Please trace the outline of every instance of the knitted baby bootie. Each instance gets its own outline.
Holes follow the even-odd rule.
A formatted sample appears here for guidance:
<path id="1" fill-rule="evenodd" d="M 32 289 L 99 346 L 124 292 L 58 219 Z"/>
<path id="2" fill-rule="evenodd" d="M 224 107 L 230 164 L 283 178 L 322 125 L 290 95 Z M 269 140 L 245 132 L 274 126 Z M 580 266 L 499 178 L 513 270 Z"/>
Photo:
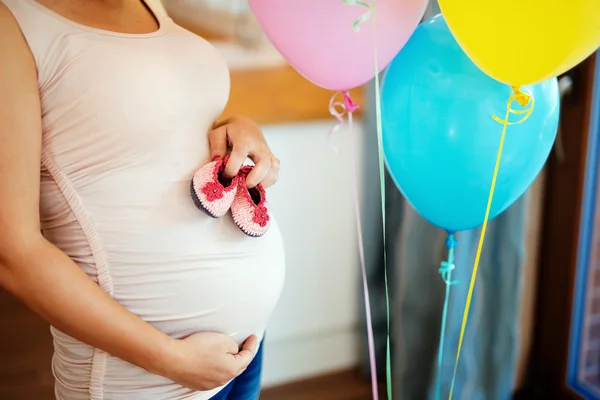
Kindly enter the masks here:
<path id="1" fill-rule="evenodd" d="M 210 216 L 216 218 L 224 216 L 231 207 L 237 192 L 239 184 L 239 177 L 237 176 L 232 179 L 226 178 L 223 173 L 229 157 L 224 158 L 216 158 L 210 163 L 199 169 L 193 176 L 190 186 L 190 192 L 196 206 Z"/>
<path id="2" fill-rule="evenodd" d="M 270 217 L 267 205 L 265 188 L 260 184 L 253 188 L 248 189 L 246 183 L 247 174 L 252 170 L 252 166 L 245 166 L 240 171 L 238 175 L 238 179 L 237 191 L 231 207 L 233 219 L 237 226 L 246 234 L 253 237 L 259 237 L 265 234 L 270 226 Z"/>

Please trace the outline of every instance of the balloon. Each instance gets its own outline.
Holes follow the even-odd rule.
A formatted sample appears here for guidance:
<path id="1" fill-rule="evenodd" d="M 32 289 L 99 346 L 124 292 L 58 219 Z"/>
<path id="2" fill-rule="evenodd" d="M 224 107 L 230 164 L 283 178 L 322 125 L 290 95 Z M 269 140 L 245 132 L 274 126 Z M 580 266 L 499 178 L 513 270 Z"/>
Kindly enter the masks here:
<path id="1" fill-rule="evenodd" d="M 259 23 L 273 44 L 297 71 L 313 83 L 326 89 L 344 91 L 360 86 L 375 77 L 374 54 L 375 43 L 377 47 L 379 71 L 383 69 L 401 49 L 421 20 L 427 5 L 427 0 L 376 0 L 376 41 L 373 35 L 374 31 L 372 20 L 367 20 L 362 23 L 358 32 L 354 31 L 353 24 L 369 11 L 368 7 L 344 4 L 342 0 L 250 0 L 250 5 Z"/>
<path id="2" fill-rule="evenodd" d="M 504 121 L 511 88 L 489 77 L 476 67 L 461 49 L 450 32 L 443 18 L 439 16 L 421 24 L 405 47 L 390 65 L 384 78 L 382 89 L 382 119 L 384 152 L 388 169 L 399 188 L 418 213 L 435 225 L 452 232 L 474 228 L 483 223 L 499 145 L 504 125 L 493 119 L 494 114 Z M 520 124 L 508 126 L 490 215 L 490 219 L 500 214 L 522 195 L 538 175 L 548 157 L 555 140 L 559 116 L 559 93 L 557 80 L 555 79 L 521 89 L 534 97 L 535 106 L 529 118 Z M 517 112 L 526 109 L 514 101 L 511 106 Z M 525 115 L 511 115 L 510 122 L 518 122 Z"/>
<path id="3" fill-rule="evenodd" d="M 600 45 L 600 0 L 439 0 L 440 7 L 454 36 L 463 49 L 478 67 L 496 80 L 515 86 L 537 83 L 562 74 L 582 61 L 596 50 Z"/>

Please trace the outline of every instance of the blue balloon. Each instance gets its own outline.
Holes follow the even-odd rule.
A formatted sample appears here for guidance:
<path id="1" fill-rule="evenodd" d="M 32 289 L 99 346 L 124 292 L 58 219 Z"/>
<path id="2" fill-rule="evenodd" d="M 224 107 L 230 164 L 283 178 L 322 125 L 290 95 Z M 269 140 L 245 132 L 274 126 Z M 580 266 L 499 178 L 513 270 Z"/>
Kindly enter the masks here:
<path id="1" fill-rule="evenodd" d="M 382 87 L 382 109 L 383 143 L 387 167 L 398 187 L 418 213 L 433 224 L 450 232 L 472 229 L 483 223 L 499 145 L 504 125 L 493 119 L 494 114 L 504 121 L 511 88 L 489 77 L 476 66 L 459 47 L 442 16 L 437 16 L 420 25 L 405 47 L 393 61 L 386 72 Z M 490 219 L 496 217 L 524 194 L 541 170 L 553 146 L 559 121 L 559 92 L 557 80 L 553 79 L 520 89 L 534 96 L 535 106 L 531 115 L 523 123 L 508 126 L 490 215 Z M 512 107 L 517 113 L 528 108 L 513 102 Z M 525 116 L 512 114 L 509 121 L 516 122 Z"/>

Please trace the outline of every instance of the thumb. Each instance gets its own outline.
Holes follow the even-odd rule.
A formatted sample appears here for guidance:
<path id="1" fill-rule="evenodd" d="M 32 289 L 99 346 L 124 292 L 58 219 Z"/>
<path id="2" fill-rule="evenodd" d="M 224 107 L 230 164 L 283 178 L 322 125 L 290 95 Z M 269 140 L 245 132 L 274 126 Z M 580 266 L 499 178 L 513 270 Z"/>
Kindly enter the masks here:
<path id="1" fill-rule="evenodd" d="M 211 155 L 211 160 L 217 156 L 221 158 L 225 157 L 227 154 L 227 147 L 228 142 L 227 137 L 227 125 L 224 125 L 209 132 L 209 143 Z"/>
<path id="2" fill-rule="evenodd" d="M 246 369 L 251 362 L 254 358 L 256 354 L 258 345 L 258 340 L 256 336 L 252 334 L 245 342 L 240 352 L 234 355 L 234 359 L 236 364 L 240 371 Z"/>

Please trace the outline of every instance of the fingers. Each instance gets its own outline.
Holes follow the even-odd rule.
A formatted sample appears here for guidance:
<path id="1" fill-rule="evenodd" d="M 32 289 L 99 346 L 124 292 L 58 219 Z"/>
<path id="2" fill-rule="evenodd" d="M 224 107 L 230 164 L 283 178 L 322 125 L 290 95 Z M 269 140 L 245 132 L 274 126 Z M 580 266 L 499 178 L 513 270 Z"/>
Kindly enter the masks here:
<path id="1" fill-rule="evenodd" d="M 248 157 L 249 151 L 249 147 L 244 144 L 234 144 L 233 148 L 229 157 L 224 173 L 227 178 L 232 178 L 238 174 L 244 163 Z"/>
<path id="2" fill-rule="evenodd" d="M 228 144 L 227 133 L 227 126 L 222 126 L 212 130 L 209 134 L 209 143 L 211 154 L 211 160 L 217 156 L 221 158 L 225 157 L 227 153 Z"/>
<path id="3" fill-rule="evenodd" d="M 267 188 L 274 185 L 277 181 L 279 176 L 280 166 L 280 162 L 277 158 L 273 157 L 272 156 L 271 167 L 267 174 L 262 181 L 262 183 L 263 187 Z"/>
<path id="4" fill-rule="evenodd" d="M 252 361 L 256 354 L 258 345 L 258 340 L 256 336 L 252 335 L 247 339 L 243 345 L 242 350 L 234 356 L 235 362 L 239 371 L 245 370 Z"/>
<path id="5" fill-rule="evenodd" d="M 228 178 L 234 178 L 243 166 L 247 158 L 251 158 L 255 165 L 246 178 L 247 188 L 252 188 L 262 183 L 264 187 L 270 187 L 277 181 L 279 172 L 279 161 L 273 155 L 268 147 L 265 143 L 259 144 L 250 135 L 248 138 L 235 134 L 236 132 L 227 131 L 229 126 L 225 125 L 211 131 L 209 135 L 209 140 L 211 151 L 211 159 L 217 156 L 223 157 L 227 154 L 230 143 L 232 148 L 223 174 Z M 232 135 L 231 144 L 228 136 Z"/>
<path id="6" fill-rule="evenodd" d="M 264 157 L 256 157 L 255 165 L 251 171 L 246 178 L 246 183 L 248 188 L 252 188 L 256 186 L 264 180 L 270 172 L 272 165 L 271 156 L 263 158 Z"/>
<path id="7" fill-rule="evenodd" d="M 278 179 L 280 168 L 280 161 L 269 152 L 268 155 L 260 157 L 256 156 L 252 157 L 255 164 L 251 171 L 246 178 L 246 183 L 248 188 L 252 188 L 257 186 L 260 183 L 266 188 L 274 185 Z M 246 158 L 242 160 L 241 151 L 239 156 L 232 153 L 225 170 L 225 175 L 228 177 L 233 177 L 239 172 Z"/>
<path id="8" fill-rule="evenodd" d="M 251 335 L 244 343 L 242 349 L 242 351 L 251 351 L 252 355 L 253 358 L 255 354 L 258 346 L 258 340 L 257 336 L 253 335 Z"/>

